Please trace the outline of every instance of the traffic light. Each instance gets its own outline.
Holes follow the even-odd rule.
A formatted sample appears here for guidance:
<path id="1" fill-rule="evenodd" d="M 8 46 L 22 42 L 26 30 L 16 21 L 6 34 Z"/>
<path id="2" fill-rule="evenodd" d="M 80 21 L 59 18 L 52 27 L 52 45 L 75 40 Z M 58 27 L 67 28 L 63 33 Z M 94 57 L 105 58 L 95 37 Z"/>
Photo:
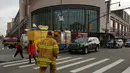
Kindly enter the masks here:
<path id="1" fill-rule="evenodd" d="M 92 29 L 92 24 L 89 24 L 89 30 Z"/>

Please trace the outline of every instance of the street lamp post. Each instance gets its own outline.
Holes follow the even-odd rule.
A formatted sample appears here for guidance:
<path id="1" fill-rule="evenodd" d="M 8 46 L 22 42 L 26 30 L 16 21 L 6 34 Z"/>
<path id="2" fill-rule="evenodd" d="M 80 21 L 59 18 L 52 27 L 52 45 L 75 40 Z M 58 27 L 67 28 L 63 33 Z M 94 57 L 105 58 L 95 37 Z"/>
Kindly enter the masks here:
<path id="1" fill-rule="evenodd" d="M 120 6 L 120 2 L 113 3 L 111 4 L 111 0 L 107 0 L 109 1 L 106 1 L 106 7 L 107 5 L 106 14 L 107 14 L 106 17 L 106 24 L 105 31 L 105 35 L 104 40 L 105 38 L 104 42 L 104 46 L 105 48 L 105 44 L 106 44 L 109 37 L 110 36 L 107 36 L 108 31 L 109 33 L 108 27 L 110 16 L 111 11 L 110 10 L 110 6 L 114 4 L 115 4 L 119 3 L 119 7 Z"/>
<path id="2" fill-rule="evenodd" d="M 62 0 L 60 0 L 61 8 L 61 12 L 60 10 L 61 14 L 61 17 L 63 17 L 62 8 Z M 60 30 L 62 30 L 62 22 L 61 20 Z"/>
<path id="3" fill-rule="evenodd" d="M 89 23 L 90 25 L 89 20 L 89 14 L 87 14 L 88 16 L 88 37 L 90 36 L 90 32 Z"/>
<path id="4" fill-rule="evenodd" d="M 110 14 L 110 6 L 115 4 L 119 4 L 119 6 L 121 6 L 120 2 L 111 3 L 111 0 L 107 0 L 109 1 L 106 1 L 107 6 L 106 13 L 107 14 L 106 17 L 106 26 L 105 33 L 108 33 L 108 27 Z"/>
<path id="5" fill-rule="evenodd" d="M 108 31 L 108 29 L 109 17 L 110 7 L 111 3 L 110 5 L 111 1 L 112 0 L 108 0 L 106 3 L 107 5 L 106 14 L 109 14 L 107 15 L 106 16 L 106 26 L 105 33 L 109 32 Z"/>
<path id="6" fill-rule="evenodd" d="M 120 2 L 115 2 L 116 3 L 111 3 L 110 5 L 117 4 L 118 3 L 119 5 L 120 6 L 121 6 Z"/>

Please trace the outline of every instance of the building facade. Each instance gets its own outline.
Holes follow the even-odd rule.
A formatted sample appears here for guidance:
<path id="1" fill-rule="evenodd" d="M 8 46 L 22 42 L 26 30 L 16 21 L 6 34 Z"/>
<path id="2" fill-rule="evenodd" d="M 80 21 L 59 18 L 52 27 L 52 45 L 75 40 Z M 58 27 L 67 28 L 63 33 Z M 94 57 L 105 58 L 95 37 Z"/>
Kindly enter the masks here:
<path id="1" fill-rule="evenodd" d="M 111 33 L 117 38 L 124 38 L 125 39 L 130 38 L 130 15 L 128 14 L 123 10 L 115 10 L 117 11 L 112 11 L 112 15 L 111 13 L 110 18 L 111 16 L 110 21 L 110 33 Z"/>
<path id="2" fill-rule="evenodd" d="M 13 23 L 12 25 L 13 22 L 8 22 L 7 25 L 7 33 L 6 31 L 7 34 L 11 31 L 12 27 Z"/>
<path id="3" fill-rule="evenodd" d="M 105 17 L 99 19 L 100 16 L 104 15 L 106 10 L 105 5 L 105 1 L 103 0 L 94 1 L 92 0 L 61 0 L 52 0 L 54 1 L 46 0 L 42 0 L 34 1 L 36 0 L 31 0 L 30 4 L 31 20 L 31 27 L 33 27 L 33 24 L 40 25 L 48 25 L 50 30 L 61 30 L 68 29 L 72 31 L 84 32 L 88 32 L 88 24 L 91 24 L 92 26 L 90 32 L 105 32 L 100 28 L 105 28 Z"/>
<path id="4" fill-rule="evenodd" d="M 72 31 L 83 32 L 88 32 L 88 24 L 91 24 L 91 27 L 90 32 L 93 33 L 105 33 L 105 30 L 103 30 L 106 26 L 106 18 L 105 16 L 101 18 L 100 17 L 106 14 L 106 10 L 105 1 L 103 0 L 94 1 L 92 0 L 57 0 L 20 0 L 19 3 L 20 7 L 19 12 L 15 18 L 19 20 L 18 24 L 17 21 L 14 23 L 17 23 L 17 27 L 14 27 L 15 30 L 12 30 L 10 35 L 17 34 L 15 35 L 20 36 L 24 31 L 24 29 L 29 28 L 27 29 L 33 28 L 33 24 L 38 25 L 45 25 L 49 26 L 49 29 L 52 30 L 61 30 L 68 29 Z M 18 29 L 15 29 L 16 28 Z"/>

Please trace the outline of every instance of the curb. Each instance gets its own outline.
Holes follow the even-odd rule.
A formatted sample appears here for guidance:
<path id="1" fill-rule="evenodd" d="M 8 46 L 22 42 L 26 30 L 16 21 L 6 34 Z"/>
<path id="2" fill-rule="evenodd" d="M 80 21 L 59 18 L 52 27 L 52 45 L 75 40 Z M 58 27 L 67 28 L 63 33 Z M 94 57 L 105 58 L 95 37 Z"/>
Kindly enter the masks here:
<path id="1" fill-rule="evenodd" d="M 69 51 L 67 50 L 61 50 L 63 51 L 59 51 L 59 53 L 65 53 Z"/>

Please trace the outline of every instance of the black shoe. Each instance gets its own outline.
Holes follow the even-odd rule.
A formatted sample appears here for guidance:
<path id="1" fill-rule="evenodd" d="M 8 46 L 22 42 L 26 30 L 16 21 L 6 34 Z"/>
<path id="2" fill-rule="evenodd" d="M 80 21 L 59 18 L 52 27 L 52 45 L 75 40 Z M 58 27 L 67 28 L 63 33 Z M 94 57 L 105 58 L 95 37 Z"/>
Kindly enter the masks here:
<path id="1" fill-rule="evenodd" d="M 28 63 L 31 64 L 31 62 Z"/>
<path id="2" fill-rule="evenodd" d="M 25 57 L 21 58 L 24 59 L 24 58 Z"/>

